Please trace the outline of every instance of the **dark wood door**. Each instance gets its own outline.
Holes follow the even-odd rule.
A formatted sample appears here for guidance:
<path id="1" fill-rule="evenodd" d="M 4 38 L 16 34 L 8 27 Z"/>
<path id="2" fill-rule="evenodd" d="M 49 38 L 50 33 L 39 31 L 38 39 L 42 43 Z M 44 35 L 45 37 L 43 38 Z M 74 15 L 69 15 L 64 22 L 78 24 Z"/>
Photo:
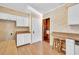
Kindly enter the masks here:
<path id="1" fill-rule="evenodd" d="M 43 39 L 44 41 L 49 42 L 50 40 L 49 35 L 50 37 L 50 18 L 46 18 L 48 19 L 44 19 L 43 22 Z"/>

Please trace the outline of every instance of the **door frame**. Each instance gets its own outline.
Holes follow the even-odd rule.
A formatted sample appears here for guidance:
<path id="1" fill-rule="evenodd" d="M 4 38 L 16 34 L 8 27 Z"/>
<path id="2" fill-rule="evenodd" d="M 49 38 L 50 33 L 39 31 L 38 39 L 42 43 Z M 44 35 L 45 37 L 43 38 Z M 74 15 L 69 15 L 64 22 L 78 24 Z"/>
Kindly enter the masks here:
<path id="1" fill-rule="evenodd" d="M 50 17 L 43 19 L 42 22 L 42 42 L 44 39 L 44 28 L 43 21 L 47 19 L 51 20 L 50 19 Z M 50 43 L 50 37 L 49 38 L 49 45 Z M 50 30 L 49 28 L 49 32 L 50 33 Z M 51 35 L 49 34 L 49 36 Z"/>

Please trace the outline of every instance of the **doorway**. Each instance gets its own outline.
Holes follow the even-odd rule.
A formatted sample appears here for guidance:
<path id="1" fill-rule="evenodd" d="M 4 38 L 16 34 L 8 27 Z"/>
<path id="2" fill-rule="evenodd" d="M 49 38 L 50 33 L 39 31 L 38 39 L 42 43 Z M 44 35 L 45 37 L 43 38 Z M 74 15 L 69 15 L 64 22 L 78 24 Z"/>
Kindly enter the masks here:
<path id="1" fill-rule="evenodd" d="M 50 43 L 50 18 L 45 18 L 47 19 L 43 19 L 43 41 L 45 41 L 49 43 Z"/>
<path id="2" fill-rule="evenodd" d="M 15 35 L 15 29 L 16 25 L 15 21 L 2 20 L 0 20 L 0 40 L 11 40 L 16 38 Z"/>

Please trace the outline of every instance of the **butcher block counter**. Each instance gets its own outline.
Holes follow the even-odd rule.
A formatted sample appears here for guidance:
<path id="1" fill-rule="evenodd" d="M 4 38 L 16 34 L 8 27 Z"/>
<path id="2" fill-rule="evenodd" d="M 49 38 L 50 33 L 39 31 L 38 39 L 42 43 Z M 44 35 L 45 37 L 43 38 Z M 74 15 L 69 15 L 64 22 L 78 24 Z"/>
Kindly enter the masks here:
<path id="1" fill-rule="evenodd" d="M 27 33 L 32 33 L 29 31 L 17 31 L 16 34 L 20 34 Z"/>
<path id="2" fill-rule="evenodd" d="M 71 33 L 61 32 L 53 32 L 53 34 L 51 34 L 55 37 L 53 38 L 59 38 L 63 40 L 64 40 L 68 38 L 69 38 L 79 41 L 79 34 L 75 33 Z"/>

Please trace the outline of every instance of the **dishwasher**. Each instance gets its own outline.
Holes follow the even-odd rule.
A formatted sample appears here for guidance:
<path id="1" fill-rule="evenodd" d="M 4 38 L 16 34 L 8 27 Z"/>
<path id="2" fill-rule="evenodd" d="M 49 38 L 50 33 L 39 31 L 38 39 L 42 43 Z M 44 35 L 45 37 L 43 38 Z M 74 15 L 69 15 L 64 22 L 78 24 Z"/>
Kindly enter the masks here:
<path id="1" fill-rule="evenodd" d="M 79 41 L 75 41 L 75 52 L 74 50 L 75 54 L 75 55 L 79 55 Z"/>

